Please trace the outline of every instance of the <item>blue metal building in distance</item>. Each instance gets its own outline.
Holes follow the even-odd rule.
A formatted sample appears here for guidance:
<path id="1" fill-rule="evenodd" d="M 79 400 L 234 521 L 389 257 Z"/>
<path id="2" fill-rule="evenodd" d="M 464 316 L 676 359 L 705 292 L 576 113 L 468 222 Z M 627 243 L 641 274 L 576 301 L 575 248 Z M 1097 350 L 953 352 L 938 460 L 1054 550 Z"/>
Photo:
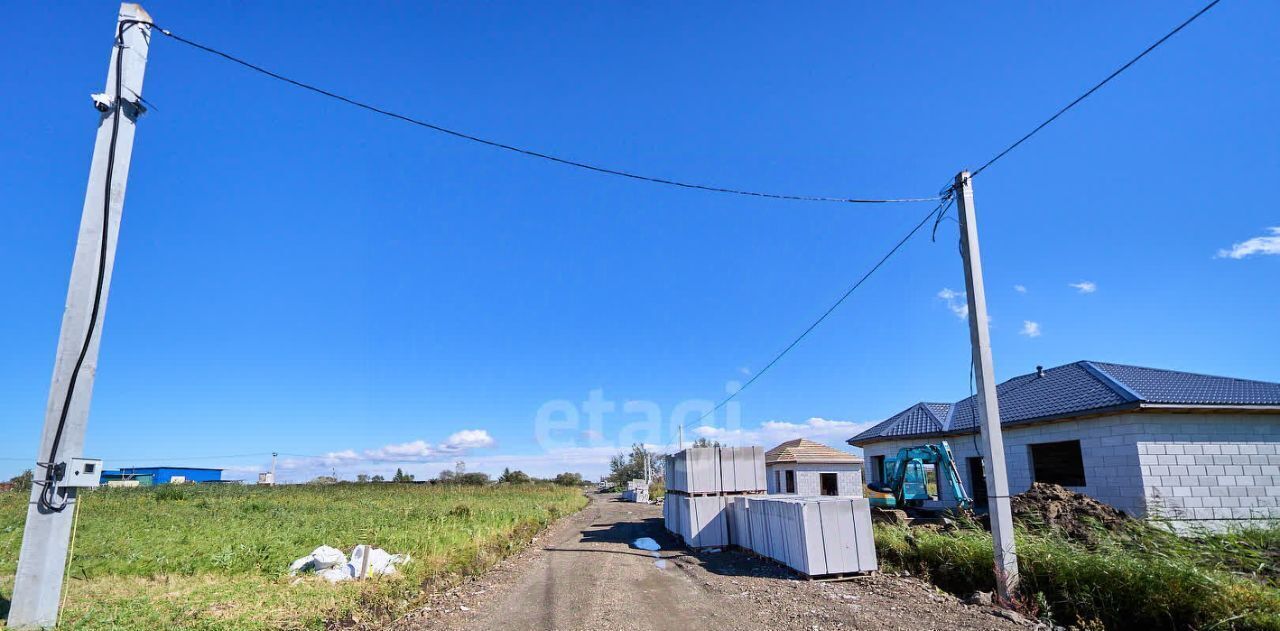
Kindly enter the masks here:
<path id="1" fill-rule="evenodd" d="M 175 477 L 182 481 L 192 483 L 217 483 L 222 482 L 222 469 L 185 467 L 162 467 L 129 467 L 117 469 L 104 470 L 101 477 L 101 481 L 104 485 L 111 481 L 136 480 L 143 486 L 172 483 Z"/>

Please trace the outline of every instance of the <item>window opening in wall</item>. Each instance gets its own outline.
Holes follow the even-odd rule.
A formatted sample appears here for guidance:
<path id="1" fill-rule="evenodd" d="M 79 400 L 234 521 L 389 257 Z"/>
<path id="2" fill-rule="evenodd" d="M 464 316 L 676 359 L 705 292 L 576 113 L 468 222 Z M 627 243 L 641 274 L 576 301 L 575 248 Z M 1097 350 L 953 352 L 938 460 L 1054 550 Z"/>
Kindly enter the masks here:
<path id="1" fill-rule="evenodd" d="M 820 473 L 820 489 L 821 495 L 828 496 L 835 496 L 839 494 L 838 487 L 838 477 L 836 473 Z"/>
<path id="2" fill-rule="evenodd" d="M 792 494 L 796 493 L 796 487 L 795 470 L 787 470 L 785 473 L 786 488 L 785 493 Z"/>
<path id="3" fill-rule="evenodd" d="M 984 507 L 988 506 L 988 499 L 987 488 L 984 465 L 981 457 L 968 457 L 967 461 L 969 473 L 970 485 L 969 492 L 974 501 L 974 505 L 978 507 Z"/>
<path id="4" fill-rule="evenodd" d="M 1086 482 L 1080 441 L 1074 440 L 1029 445 L 1030 457 L 1034 481 L 1057 484 L 1064 486 L 1079 487 L 1085 486 Z"/>

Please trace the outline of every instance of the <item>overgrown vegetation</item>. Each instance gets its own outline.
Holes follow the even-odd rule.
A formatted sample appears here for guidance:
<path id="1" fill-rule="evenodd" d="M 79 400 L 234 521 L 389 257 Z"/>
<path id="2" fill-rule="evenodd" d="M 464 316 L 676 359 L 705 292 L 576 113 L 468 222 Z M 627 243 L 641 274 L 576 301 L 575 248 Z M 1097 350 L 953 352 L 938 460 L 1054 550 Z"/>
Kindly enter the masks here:
<path id="1" fill-rule="evenodd" d="M 388 618 L 410 607 L 423 590 L 442 587 L 479 572 L 527 544 L 532 536 L 555 518 L 581 508 L 587 501 L 578 489 L 546 484 L 487 486 L 342 483 L 270 487 L 204 486 L 197 485 L 95 490 L 83 495 L 63 629 L 322 629 L 327 621 Z M 331 585 L 313 577 L 298 581 L 287 576 L 288 563 L 324 543 L 348 551 L 361 542 L 413 557 L 399 577 Z M 27 501 L 25 493 L 0 492 L 0 602 L 11 594 Z"/>
<path id="2" fill-rule="evenodd" d="M 7 484 L 12 485 L 12 490 L 19 491 L 30 491 L 32 486 L 34 476 L 32 469 L 26 469 L 24 472 L 10 479 Z"/>
<path id="3" fill-rule="evenodd" d="M 582 486 L 584 483 L 584 479 L 580 473 L 565 472 L 556 475 L 551 481 L 552 483 L 563 486 L 568 486 L 572 487 L 577 486 Z"/>
<path id="4" fill-rule="evenodd" d="M 1280 630 L 1280 525 L 1226 533 L 1182 538 L 1137 522 L 1120 532 L 1100 528 L 1092 545 L 1070 540 L 1057 531 L 1017 529 L 1017 542 L 1023 585 L 1019 606 L 1029 613 L 1060 625 L 1114 629 L 1155 629 Z M 878 554 L 885 569 L 903 569 L 926 576 L 941 588 L 960 595 L 994 589 L 993 563 L 990 534 L 971 522 L 951 531 L 877 524 L 875 534 Z"/>
<path id="5" fill-rule="evenodd" d="M 665 498 L 665 480 L 659 479 L 650 483 L 649 490 L 649 496 L 651 500 L 655 500 Z"/>
<path id="6" fill-rule="evenodd" d="M 610 463 L 610 473 L 606 480 L 616 492 L 627 488 L 627 483 L 632 480 L 645 479 L 645 463 L 648 462 L 649 472 L 648 479 L 655 479 L 661 476 L 662 470 L 661 459 L 657 453 L 647 450 L 641 443 L 635 443 L 629 452 L 620 453 L 612 457 Z"/>

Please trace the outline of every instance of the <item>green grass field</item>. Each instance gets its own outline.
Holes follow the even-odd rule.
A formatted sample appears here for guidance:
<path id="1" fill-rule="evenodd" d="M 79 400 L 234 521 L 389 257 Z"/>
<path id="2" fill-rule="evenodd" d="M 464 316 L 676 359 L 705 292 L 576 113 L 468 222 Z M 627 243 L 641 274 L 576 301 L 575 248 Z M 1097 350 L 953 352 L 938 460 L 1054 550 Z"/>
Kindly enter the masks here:
<path id="1" fill-rule="evenodd" d="M 1060 625 L 1089 629 L 1252 630 L 1280 631 L 1280 525 L 1185 538 L 1135 523 L 1128 531 L 1117 533 L 1098 528 L 1096 545 L 1085 545 L 1050 531 L 1017 528 L 1016 540 L 1023 583 L 1019 606 L 1025 612 Z M 973 523 L 951 530 L 876 524 L 875 533 L 877 552 L 884 570 L 906 569 L 957 595 L 994 590 L 992 535 Z"/>
<path id="2" fill-rule="evenodd" d="M 83 495 L 62 629 L 322 629 L 326 621 L 394 616 L 408 608 L 422 591 L 440 587 L 481 571 L 528 544 L 532 536 L 557 517 L 580 509 L 587 501 L 579 489 L 546 485 L 478 487 L 383 484 L 343 484 L 326 486 L 171 486 L 130 489 L 101 489 Z M 332 585 L 313 577 L 299 581 L 286 575 L 289 563 L 323 543 L 346 551 L 363 542 L 413 556 L 397 577 Z M 0 492 L 0 607 L 7 607 L 20 546 L 28 494 Z"/>

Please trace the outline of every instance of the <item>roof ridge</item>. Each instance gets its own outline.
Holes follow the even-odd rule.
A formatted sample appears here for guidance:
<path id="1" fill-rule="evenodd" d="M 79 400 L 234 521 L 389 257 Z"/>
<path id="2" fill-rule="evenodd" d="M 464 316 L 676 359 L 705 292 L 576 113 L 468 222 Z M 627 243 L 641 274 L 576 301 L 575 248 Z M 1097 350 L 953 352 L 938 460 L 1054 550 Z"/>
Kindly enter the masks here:
<path id="1" fill-rule="evenodd" d="M 948 409 L 947 417 L 943 422 L 943 430 L 946 431 L 950 430 L 954 419 L 956 409 L 959 407 L 957 403 L 947 403 Z"/>
<path id="2" fill-rule="evenodd" d="M 1092 377 L 1115 392 L 1123 398 L 1130 402 L 1137 401 L 1141 401 L 1146 399 L 1119 379 L 1112 375 L 1100 366 L 1091 361 L 1079 361 L 1078 364 Z"/>
<path id="3" fill-rule="evenodd" d="M 1091 360 L 1087 360 L 1077 363 L 1086 363 L 1096 365 L 1100 364 L 1155 371 L 1200 377 L 1204 377 L 1229 380 L 1234 381 L 1241 381 L 1271 385 L 1275 385 L 1279 382 L 1266 381 L 1257 379 L 1251 379 L 1182 370 L 1159 368 L 1114 362 L 1102 362 Z M 1098 366 L 1101 371 L 1102 366 Z"/>

